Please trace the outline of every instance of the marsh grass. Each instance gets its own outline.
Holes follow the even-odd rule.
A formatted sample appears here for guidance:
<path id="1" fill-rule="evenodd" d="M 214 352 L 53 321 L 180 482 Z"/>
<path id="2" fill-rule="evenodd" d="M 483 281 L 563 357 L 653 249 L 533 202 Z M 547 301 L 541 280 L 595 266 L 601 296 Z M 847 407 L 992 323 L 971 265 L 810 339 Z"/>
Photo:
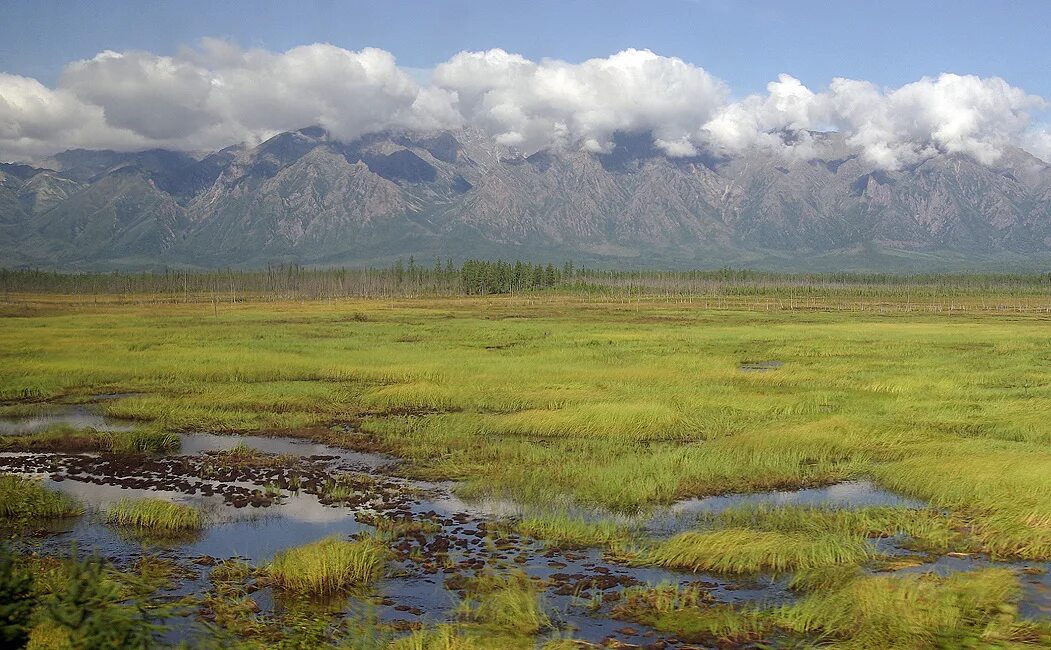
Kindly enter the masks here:
<path id="1" fill-rule="evenodd" d="M 94 429 L 81 429 L 65 425 L 55 425 L 43 431 L 25 435 L 0 437 L 0 449 L 11 451 L 98 451 L 114 453 L 148 453 L 155 454 L 172 453 L 179 449 L 181 442 L 177 434 L 152 428 L 142 427 L 127 431 L 98 431 Z"/>
<path id="2" fill-rule="evenodd" d="M 839 575 L 833 580 L 820 580 L 821 587 L 793 603 L 777 607 L 732 607 L 684 594 L 681 588 L 667 586 L 629 589 L 614 610 L 614 616 L 650 625 L 661 631 L 689 641 L 720 645 L 778 639 L 779 644 L 860 649 L 885 648 L 906 650 L 939 647 L 1041 647 L 1051 640 L 1051 626 L 1018 618 L 1019 583 L 1011 570 L 986 569 L 941 577 L 931 574 L 892 575 Z"/>
<path id="3" fill-rule="evenodd" d="M 1051 374 L 1046 363 L 1048 312 L 1001 307 L 1015 298 L 999 294 L 995 285 L 969 285 L 966 294 L 938 295 L 940 284 L 925 286 L 926 301 L 955 303 L 954 309 L 917 309 L 913 287 L 893 282 L 890 289 L 799 286 L 790 301 L 770 286 L 707 300 L 637 296 L 629 303 L 604 294 L 376 301 L 230 303 L 217 317 L 208 305 L 85 303 L 74 298 L 19 296 L 18 318 L 0 318 L 0 399 L 45 400 L 115 386 L 142 393 L 101 405 L 108 415 L 134 418 L 165 430 L 253 431 L 318 429 L 340 422 L 354 425 L 344 442 L 404 457 L 400 473 L 431 479 L 464 479 L 463 495 L 501 494 L 532 505 L 571 502 L 631 514 L 687 497 L 821 486 L 864 476 L 952 515 L 949 528 L 908 533 L 933 549 L 980 550 L 1001 558 L 1051 559 L 1051 420 Z M 741 373 L 741 359 L 774 359 L 785 362 L 776 372 Z M 789 537 L 805 534 L 740 527 Z"/>
<path id="4" fill-rule="evenodd" d="M 640 559 L 643 563 L 697 572 L 706 571 L 725 573 L 753 573 L 768 572 L 777 574 L 800 569 L 841 565 L 856 565 L 876 556 L 874 549 L 862 538 L 827 534 L 817 536 L 801 533 L 791 533 L 735 528 L 728 528 L 713 531 L 681 533 L 643 553 Z"/>
<path id="5" fill-rule="evenodd" d="M 711 571 L 729 573 L 796 572 L 793 585 L 802 590 L 827 582 L 836 584 L 868 561 L 884 558 L 871 543 L 871 539 L 895 537 L 900 545 L 924 553 L 943 554 L 953 549 L 969 551 L 979 546 L 966 532 L 966 525 L 953 515 L 935 509 L 880 506 L 852 510 L 829 507 L 760 505 L 731 508 L 717 515 L 699 518 L 700 530 L 685 532 L 626 556 L 632 561 L 694 571 Z"/>
<path id="6" fill-rule="evenodd" d="M 107 520 L 114 525 L 157 533 L 182 533 L 201 530 L 204 526 L 204 516 L 198 509 L 188 505 L 174 503 L 160 499 L 142 498 L 140 499 L 122 499 L 111 507 L 106 514 Z"/>
<path id="7" fill-rule="evenodd" d="M 503 574 L 485 573 L 468 580 L 464 586 L 465 597 L 458 607 L 458 614 L 461 619 L 503 630 L 510 630 L 521 634 L 532 635 L 551 626 L 551 620 L 544 609 L 540 587 L 527 575 L 519 571 Z"/>
<path id="8" fill-rule="evenodd" d="M 520 533 L 543 541 L 549 545 L 564 548 L 604 547 L 627 543 L 636 533 L 627 527 L 612 521 L 603 519 L 592 521 L 574 517 L 566 513 L 529 515 L 516 523 L 515 527 Z"/>
<path id="9" fill-rule="evenodd" d="M 816 634 L 847 648 L 994 647 L 1016 641 L 1037 640 L 1047 629 L 1018 619 L 1016 605 L 1020 592 L 1017 576 L 1007 569 L 987 569 L 979 571 L 960 573 L 943 578 L 932 575 L 876 576 L 859 579 L 837 589 L 819 592 L 772 612 L 772 618 L 781 628 L 802 634 Z"/>
<path id="10" fill-rule="evenodd" d="M 703 588 L 693 585 L 659 585 L 654 587 L 634 587 L 626 590 L 621 600 L 612 611 L 613 617 L 643 623 L 663 632 L 691 641 L 710 643 L 720 646 L 736 646 L 762 638 L 770 627 L 758 609 L 742 609 L 714 603 L 714 599 Z"/>
<path id="11" fill-rule="evenodd" d="M 278 553 L 266 568 L 266 574 L 275 585 L 284 590 L 316 597 L 323 597 L 343 592 L 355 587 L 368 586 L 381 577 L 385 570 L 388 554 L 387 548 L 377 540 L 370 538 L 363 538 L 356 541 L 346 541 L 333 536 L 313 543 L 288 549 Z"/>
<path id="12" fill-rule="evenodd" d="M 0 520 L 17 523 L 43 519 L 77 516 L 83 513 L 83 507 L 73 498 L 65 494 L 51 490 L 43 486 L 40 481 L 9 474 L 0 474 Z"/>
<path id="13" fill-rule="evenodd" d="M 465 634 L 461 629 L 454 625 L 444 624 L 415 631 L 409 635 L 391 642 L 387 650 L 485 650 L 488 646 L 482 645 L 475 637 Z"/>

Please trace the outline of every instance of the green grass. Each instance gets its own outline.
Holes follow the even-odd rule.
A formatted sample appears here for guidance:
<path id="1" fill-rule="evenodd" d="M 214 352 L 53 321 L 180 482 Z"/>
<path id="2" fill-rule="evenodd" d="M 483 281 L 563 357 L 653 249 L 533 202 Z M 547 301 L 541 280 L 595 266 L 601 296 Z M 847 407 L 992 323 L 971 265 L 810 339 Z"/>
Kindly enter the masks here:
<path id="1" fill-rule="evenodd" d="M 204 518 L 201 512 L 196 508 L 159 499 L 141 498 L 137 499 L 122 499 L 111 507 L 106 514 L 108 521 L 114 525 L 156 532 L 180 532 L 201 530 L 204 526 Z"/>
<path id="2" fill-rule="evenodd" d="M 802 634 L 818 635 L 836 641 L 840 648 L 993 647 L 1013 642 L 1035 641 L 1034 645 L 1049 641 L 1048 628 L 1018 620 L 1015 604 L 1020 594 L 1017 578 L 1009 569 L 988 569 L 940 578 L 932 575 L 876 576 L 856 580 L 839 589 L 817 593 L 775 612 L 773 618 L 781 628 Z"/>
<path id="3" fill-rule="evenodd" d="M 642 562 L 677 569 L 729 573 L 756 573 L 761 572 L 782 573 L 793 570 L 829 566 L 858 564 L 875 556 L 874 551 L 863 539 L 833 535 L 812 536 L 800 533 L 789 533 L 732 528 L 706 532 L 688 532 L 677 535 L 642 555 Z"/>
<path id="4" fill-rule="evenodd" d="M 765 639 L 789 647 L 882 648 L 908 650 L 924 648 L 1005 647 L 1045 647 L 1051 639 L 1051 625 L 1029 621 L 1018 617 L 1019 584 L 1014 573 L 1005 569 L 988 569 L 955 574 L 945 578 L 929 574 L 857 576 L 824 588 L 789 605 L 767 608 L 737 608 L 712 603 L 688 590 L 668 586 L 628 590 L 613 612 L 616 617 L 647 624 L 687 641 L 721 645 L 733 645 Z"/>
<path id="5" fill-rule="evenodd" d="M 503 630 L 508 630 L 524 635 L 533 635 L 551 626 L 551 620 L 545 612 L 539 588 L 535 582 L 524 573 L 514 572 L 503 575 L 489 573 L 479 575 L 467 581 L 464 588 L 466 595 L 458 610 L 461 619 Z"/>
<path id="6" fill-rule="evenodd" d="M 861 477 L 931 505 L 918 511 L 868 508 L 853 514 L 810 511 L 734 512 L 662 544 L 640 544 L 637 553 L 667 565 L 701 570 L 792 572 L 794 586 L 808 598 L 858 583 L 855 568 L 875 561 L 865 539 L 901 533 L 918 552 L 987 552 L 997 558 L 1051 560 L 1051 314 L 1046 292 L 1007 296 L 974 288 L 962 293 L 927 286 L 919 303 L 907 286 L 881 292 L 826 285 L 812 289 L 723 292 L 715 299 L 688 295 L 626 299 L 582 293 L 415 300 L 229 303 L 215 313 L 209 304 L 93 303 L 66 297 L 17 295 L 0 310 L 0 396 L 14 413 L 29 400 L 80 399 L 103 391 L 140 393 L 101 404 L 108 415 L 135 419 L 161 431 L 291 432 L 349 446 L 390 452 L 404 459 L 399 472 L 427 479 L 460 479 L 463 497 L 509 497 L 539 511 L 575 504 L 644 516 L 655 507 L 686 497 L 827 485 Z M 618 533 L 601 525 L 535 518 L 531 531 L 556 543 L 606 546 Z M 785 365 L 766 372 L 741 372 L 745 360 L 777 360 Z M 909 587 L 908 593 L 944 592 L 939 587 Z M 992 590 L 1005 606 L 1010 594 Z"/>
<path id="7" fill-rule="evenodd" d="M 0 474 L 0 520 L 13 521 L 24 521 L 75 516 L 83 513 L 83 508 L 75 499 L 62 493 L 51 490 L 43 486 L 39 481 L 8 474 Z"/>
<path id="8" fill-rule="evenodd" d="M 30 434 L 0 437 L 0 450 L 9 451 L 53 451 L 66 452 L 99 451 L 114 453 L 149 453 L 158 454 L 177 452 L 181 444 L 179 437 L 173 433 L 151 428 L 138 428 L 128 431 L 98 431 L 94 429 L 81 429 L 65 425 L 55 425 L 43 431 Z"/>
<path id="9" fill-rule="evenodd" d="M 968 534 L 966 520 L 931 508 L 875 507 L 850 510 L 827 507 L 788 506 L 752 506 L 732 509 L 699 520 L 700 530 L 681 533 L 661 542 L 623 551 L 629 561 L 692 571 L 706 571 L 728 573 L 769 573 L 803 572 L 796 581 L 801 590 L 852 575 L 853 570 L 871 560 L 884 559 L 868 541 L 878 538 L 898 537 L 901 545 L 923 554 L 942 554 L 952 551 L 972 552 L 984 549 L 979 540 Z"/>
<path id="10" fill-rule="evenodd" d="M 716 605 L 705 591 L 695 586 L 659 585 L 655 587 L 634 587 L 626 590 L 622 599 L 613 610 L 613 617 L 624 620 L 640 622 L 685 640 L 723 646 L 734 647 L 763 638 L 770 628 L 767 617 L 756 609 L 737 609 L 724 605 Z"/>
<path id="11" fill-rule="evenodd" d="M 291 548 L 277 554 L 267 568 L 266 573 L 274 584 L 284 590 L 321 597 L 339 593 L 355 587 L 367 586 L 381 577 L 385 569 L 388 551 L 380 542 L 367 538 L 352 542 L 342 540 L 337 537 L 329 537 L 307 545 Z"/>
<path id="12" fill-rule="evenodd" d="M 464 633 L 454 625 L 440 625 L 429 628 L 418 630 L 407 636 L 396 640 L 388 645 L 388 650 L 482 650 L 487 647 L 474 637 Z"/>
<path id="13" fill-rule="evenodd" d="M 514 526 L 522 534 L 542 540 L 549 545 L 564 548 L 604 547 L 625 543 L 632 538 L 632 531 L 626 527 L 609 520 L 600 520 L 590 521 L 577 518 L 565 513 L 534 515 L 525 517 Z"/>

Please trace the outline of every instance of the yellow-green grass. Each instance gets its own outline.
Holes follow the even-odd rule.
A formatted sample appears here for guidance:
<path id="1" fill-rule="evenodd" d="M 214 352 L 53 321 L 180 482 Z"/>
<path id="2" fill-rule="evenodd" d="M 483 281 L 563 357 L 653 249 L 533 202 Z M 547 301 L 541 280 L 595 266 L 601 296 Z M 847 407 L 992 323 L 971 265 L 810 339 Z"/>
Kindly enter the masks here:
<path id="1" fill-rule="evenodd" d="M 181 444 L 178 435 L 156 429 L 142 427 L 127 431 L 99 431 L 90 428 L 82 429 L 65 425 L 56 425 L 42 431 L 30 434 L 0 437 L 0 450 L 13 451 L 53 451 L 66 452 L 89 451 L 102 451 L 114 453 L 170 453 L 178 450 Z"/>
<path id="2" fill-rule="evenodd" d="M 467 623 L 441 624 L 417 630 L 406 636 L 397 639 L 386 645 L 386 650 L 518 650 L 537 647 L 534 636 L 520 634 L 483 625 Z M 558 646 L 555 641 L 542 645 L 543 650 L 554 650 L 563 648 L 567 650 L 580 646 Z"/>
<path id="3" fill-rule="evenodd" d="M 881 557 L 869 540 L 876 538 L 899 537 L 902 544 L 920 552 L 940 554 L 952 551 L 984 550 L 979 541 L 966 534 L 966 521 L 938 510 L 900 507 L 873 507 L 854 510 L 825 507 L 790 506 L 752 506 L 733 509 L 700 520 L 701 529 L 678 534 L 666 540 L 624 553 L 629 561 L 692 571 L 731 573 L 771 573 L 802 572 L 793 580 L 798 588 L 835 582 L 854 575 L 857 567 Z"/>
<path id="4" fill-rule="evenodd" d="M 609 520 L 587 520 L 564 513 L 536 514 L 524 517 L 515 526 L 520 533 L 543 541 L 549 545 L 564 548 L 607 547 L 628 542 L 633 536 L 633 531 L 625 526 Z"/>
<path id="5" fill-rule="evenodd" d="M 539 587 L 530 577 L 520 571 L 506 574 L 481 574 L 468 580 L 463 587 L 466 595 L 459 608 L 459 616 L 464 620 L 524 635 L 533 635 L 551 626 L 551 621 L 544 608 Z"/>
<path id="6" fill-rule="evenodd" d="M 192 506 L 151 498 L 141 498 L 135 499 L 125 498 L 110 507 L 106 514 L 108 521 L 114 525 L 154 532 L 181 532 L 201 530 L 204 526 L 204 517 L 200 510 Z"/>
<path id="7" fill-rule="evenodd" d="M 659 585 L 654 587 L 634 587 L 626 589 L 620 602 L 614 607 L 612 614 L 614 618 L 639 622 L 686 640 L 713 643 L 719 646 L 727 645 L 731 647 L 759 639 L 770 630 L 769 617 L 756 609 L 742 609 L 713 603 L 711 597 L 697 586 Z"/>
<path id="8" fill-rule="evenodd" d="M 763 572 L 782 573 L 794 570 L 827 566 L 859 564 L 875 556 L 874 550 L 864 539 L 849 536 L 824 534 L 815 536 L 805 533 L 791 533 L 734 528 L 703 532 L 686 532 L 675 536 L 642 555 L 642 562 L 682 570 L 730 573 L 754 573 Z"/>
<path id="9" fill-rule="evenodd" d="M 1012 571 L 1004 569 L 987 569 L 953 575 L 943 578 L 932 575 L 876 576 L 856 580 L 838 589 L 816 593 L 772 613 L 772 619 L 779 628 L 800 634 L 815 635 L 835 642 L 840 648 L 1010 647 L 1014 643 L 1039 647 L 1051 641 L 1051 627 L 1018 619 L 1016 606 L 1020 593 L 1019 581 Z"/>
<path id="10" fill-rule="evenodd" d="M 75 516 L 83 513 L 83 508 L 75 499 L 65 494 L 48 489 L 36 480 L 9 474 L 0 474 L 0 521 L 24 521 Z"/>
<path id="11" fill-rule="evenodd" d="M 721 644 L 734 644 L 761 639 L 780 641 L 776 645 L 812 647 L 917 649 L 941 647 L 1045 647 L 1051 639 L 1051 625 L 1019 618 L 1017 606 L 1020 590 L 1016 575 L 1005 569 L 986 569 L 940 577 L 930 574 L 863 576 L 828 586 L 789 605 L 766 608 L 750 607 L 738 608 L 714 604 L 673 587 L 630 589 L 613 613 L 617 617 L 647 624 L 687 641 Z"/>
<path id="12" fill-rule="evenodd" d="M 210 305 L 88 303 L 53 297 L 15 296 L 0 319 L 0 400 L 75 398 L 103 392 L 143 392 L 103 404 L 108 414 L 139 419 L 169 430 L 317 432 L 332 423 L 351 423 L 352 433 L 328 433 L 333 442 L 388 450 L 408 460 L 403 471 L 422 477 L 465 479 L 465 496 L 506 496 L 540 506 L 564 499 L 631 513 L 690 496 L 821 485 L 864 476 L 951 513 L 984 549 L 1005 557 L 1051 559 L 1051 364 L 1048 357 L 1050 313 L 1000 309 L 997 295 L 965 297 L 966 310 L 915 311 L 905 293 L 879 296 L 887 310 L 849 292 L 806 302 L 806 309 L 779 309 L 774 302 L 641 299 L 629 302 L 589 300 L 579 294 L 427 300 L 236 303 L 215 311 Z M 785 365 L 767 372 L 741 372 L 745 360 L 778 360 Z"/>
<path id="13" fill-rule="evenodd" d="M 284 590 L 311 596 L 324 597 L 371 584 L 382 576 L 386 565 L 388 552 L 385 546 L 377 540 L 366 538 L 355 541 L 346 541 L 334 536 L 311 543 L 282 551 L 275 556 L 266 569 L 266 573 L 274 584 Z"/>

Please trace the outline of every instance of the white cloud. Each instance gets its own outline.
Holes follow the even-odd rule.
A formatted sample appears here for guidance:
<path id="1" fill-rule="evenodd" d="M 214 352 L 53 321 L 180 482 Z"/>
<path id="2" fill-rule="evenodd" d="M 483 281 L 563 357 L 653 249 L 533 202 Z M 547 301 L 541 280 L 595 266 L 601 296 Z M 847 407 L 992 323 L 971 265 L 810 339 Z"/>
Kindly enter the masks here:
<path id="1" fill-rule="evenodd" d="M 213 149 L 240 141 L 256 141 L 281 131 L 321 124 L 337 138 L 352 139 L 366 133 L 389 129 L 449 129 L 461 125 L 454 94 L 436 87 L 420 88 L 411 76 L 398 67 L 392 54 L 372 47 L 356 52 L 324 44 L 303 45 L 281 53 L 241 49 L 221 40 L 207 39 L 196 49 L 186 48 L 171 57 L 142 52 L 102 52 L 93 58 L 67 64 L 55 89 L 46 88 L 35 80 L 0 74 L 0 156 L 7 158 L 40 155 L 75 146 L 91 146 L 131 149 L 159 146 L 186 149 Z"/>
<path id="2" fill-rule="evenodd" d="M 1033 129 L 1027 134 L 1025 141 L 1024 149 L 1033 155 L 1043 160 L 1051 162 L 1051 125 L 1043 125 Z"/>
<path id="3" fill-rule="evenodd" d="M 769 85 L 767 96 L 752 96 L 727 106 L 706 126 L 715 145 L 734 150 L 761 145 L 785 147 L 771 132 L 783 129 L 823 130 L 834 128 L 844 136 L 846 144 L 857 150 L 871 163 L 884 168 L 895 169 L 939 152 L 968 154 L 986 165 L 994 163 L 1007 145 L 1023 145 L 1027 142 L 1031 111 L 1047 105 L 1043 99 L 1011 86 L 1001 79 L 944 74 L 934 78 L 925 78 L 892 90 L 884 90 L 869 82 L 835 78 L 825 92 L 814 93 L 792 77 L 781 75 L 779 81 Z M 813 142 L 804 138 L 788 150 L 803 146 L 809 155 L 815 152 Z"/>
<path id="4" fill-rule="evenodd" d="M 456 92 L 466 121 L 489 129 L 501 143 L 516 146 L 528 153 L 547 147 L 565 148 L 579 145 L 589 150 L 607 152 L 611 149 L 613 134 L 618 131 L 652 131 L 656 144 L 670 155 L 694 155 L 701 127 L 730 94 L 725 84 L 702 69 L 675 58 L 659 56 L 647 50 L 626 50 L 603 59 L 591 59 L 578 64 L 549 59 L 534 63 L 518 55 L 497 49 L 484 52 L 463 52 L 437 67 L 433 79 L 438 86 Z"/>
<path id="5" fill-rule="evenodd" d="M 731 151 L 739 151 L 755 146 L 783 146 L 783 140 L 775 133 L 785 130 L 802 130 L 811 129 L 822 122 L 824 115 L 817 96 L 797 79 L 786 74 L 780 74 L 778 81 L 768 84 L 766 96 L 754 95 L 722 107 L 703 128 L 714 146 Z"/>
<path id="6" fill-rule="evenodd" d="M 440 129 L 471 125 L 488 131 L 501 143 L 528 152 L 552 148 L 609 152 L 616 132 L 651 132 L 656 146 L 670 156 L 691 156 L 707 149 L 731 153 L 759 147 L 804 157 L 821 154 L 822 141 L 807 136 L 807 131 L 838 130 L 842 141 L 874 165 L 894 169 L 937 152 L 962 153 L 993 164 L 1006 145 L 1020 146 L 1045 159 L 1051 158 L 1051 131 L 1031 125 L 1031 115 L 1048 103 L 1000 79 L 945 74 L 886 90 L 866 81 L 834 79 L 826 89 L 814 90 L 784 73 L 762 93 L 732 101 L 727 84 L 699 67 L 677 58 L 632 49 L 575 64 L 549 58 L 537 62 L 499 49 L 459 53 L 430 72 L 399 67 L 391 53 L 373 48 L 351 51 L 326 44 L 305 45 L 282 52 L 240 48 L 223 40 L 207 39 L 170 57 L 139 51 L 102 53 L 67 65 L 54 89 L 26 77 L 0 73 L 0 160 L 33 157 L 72 147 L 139 149 L 151 147 L 213 149 L 240 141 L 254 142 L 278 132 L 318 124 L 343 140 L 386 129 Z"/>
<path id="7" fill-rule="evenodd" d="M 833 81 L 827 94 L 831 116 L 848 136 L 847 142 L 857 146 L 873 161 L 892 168 L 913 162 L 934 152 L 962 153 L 970 155 L 984 164 L 995 163 L 1006 145 L 1021 144 L 1030 122 L 1029 112 L 1044 105 L 1044 100 L 1011 86 L 1001 79 L 943 74 L 934 79 L 925 78 L 889 92 L 881 92 L 869 83 L 839 79 Z"/>

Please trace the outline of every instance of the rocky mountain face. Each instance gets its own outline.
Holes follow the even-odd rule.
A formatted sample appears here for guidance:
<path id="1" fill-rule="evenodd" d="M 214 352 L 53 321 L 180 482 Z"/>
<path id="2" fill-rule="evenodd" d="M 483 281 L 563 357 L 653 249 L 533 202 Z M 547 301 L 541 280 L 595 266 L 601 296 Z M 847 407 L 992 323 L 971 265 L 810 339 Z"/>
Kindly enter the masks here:
<path id="1" fill-rule="evenodd" d="M 280 134 L 255 147 L 235 146 L 204 156 L 159 150 L 131 153 L 73 150 L 34 165 L 0 164 L 0 266 L 35 266 L 71 269 L 250 266 L 294 261 L 307 264 L 383 264 L 397 257 L 498 257 L 556 261 L 570 259 L 593 265 L 667 267 L 753 266 L 774 268 L 895 270 L 1039 267 L 1051 260 L 1051 167 L 1018 149 L 1008 151 L 990 167 L 963 155 L 938 155 L 896 172 L 877 169 L 828 134 L 827 158 L 804 159 L 757 151 L 734 157 L 669 158 L 654 148 L 648 135 L 620 135 L 611 153 L 541 151 L 528 156 L 500 146 L 478 131 L 372 135 L 347 144 L 332 139 L 318 127 Z"/>

